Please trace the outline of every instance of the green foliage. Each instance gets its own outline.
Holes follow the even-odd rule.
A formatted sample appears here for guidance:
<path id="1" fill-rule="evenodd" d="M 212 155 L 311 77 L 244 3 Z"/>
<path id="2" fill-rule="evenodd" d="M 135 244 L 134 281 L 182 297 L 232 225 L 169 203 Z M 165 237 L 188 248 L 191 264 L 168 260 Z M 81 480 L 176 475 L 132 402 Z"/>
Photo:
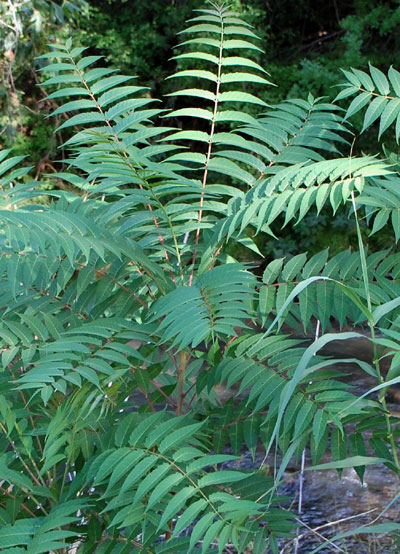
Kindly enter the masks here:
<path id="1" fill-rule="evenodd" d="M 380 122 L 378 140 L 389 127 L 392 123 L 396 122 L 396 140 L 398 143 L 400 132 L 400 121 L 399 117 L 400 103 L 400 73 L 391 66 L 388 72 L 388 77 L 380 70 L 370 65 L 369 74 L 363 71 L 353 69 L 349 72 L 344 72 L 348 82 L 344 87 L 337 97 L 337 100 L 351 96 L 356 93 L 357 95 L 352 101 L 346 112 L 347 118 L 356 113 L 368 105 L 368 108 L 365 113 L 362 132 L 372 125 L 378 118 Z"/>
<path id="2" fill-rule="evenodd" d="M 91 54 L 103 55 L 107 63 L 119 68 L 126 75 L 140 75 L 141 82 L 149 87 L 156 98 L 172 91 L 172 82 L 164 78 L 177 68 L 186 68 L 185 60 L 170 59 L 177 32 L 181 30 L 193 9 L 201 7 L 199 0 L 163 0 L 124 2 L 113 0 L 100 0 L 74 3 L 28 0 L 22 5 L 14 2 L 2 4 L 0 22 L 0 42 L 3 46 L 1 73 L 4 84 L 3 97 L 0 91 L 2 137 L 6 147 L 18 148 L 18 153 L 27 155 L 36 165 L 36 176 L 42 178 L 49 170 L 53 171 L 58 156 L 56 148 L 69 138 L 69 130 L 54 136 L 54 128 L 64 121 L 64 114 L 58 114 L 54 123 L 44 121 L 42 117 L 58 107 L 57 98 L 43 103 L 44 94 L 34 70 L 42 65 L 33 59 L 44 52 L 47 44 L 65 40 L 71 35 L 75 45 L 89 47 Z M 337 0 L 331 3 L 289 0 L 284 4 L 270 3 L 267 10 L 264 0 L 235 0 L 231 8 L 244 12 L 247 21 L 257 27 L 261 39 L 259 45 L 264 52 L 254 51 L 255 61 L 264 66 L 267 59 L 268 68 L 280 88 L 264 89 L 255 83 L 246 86 L 248 92 L 256 92 L 261 99 L 268 103 L 278 103 L 284 98 L 305 98 L 311 89 L 316 96 L 331 96 L 333 87 L 341 78 L 340 67 L 350 66 L 366 68 L 369 61 L 386 72 L 388 58 L 396 67 L 399 48 L 396 32 L 400 11 L 392 2 L 384 5 L 376 0 L 360 1 Z M 368 132 L 359 136 L 353 147 L 355 152 L 375 152 L 374 135 Z M 308 240 L 297 234 L 295 242 L 300 243 L 296 253 L 308 247 Z M 388 147 L 395 148 L 394 132 L 385 136 Z M 165 107 L 174 108 L 176 99 L 170 96 Z M 248 115 L 256 115 L 256 106 L 249 106 Z M 180 127 L 184 124 L 179 116 L 173 122 Z M 289 234 L 289 245 L 293 251 L 293 234 Z M 363 124 L 359 117 L 354 123 L 356 129 Z M 199 130 L 203 130 L 202 122 L 198 121 Z M 318 235 L 314 233 L 313 239 L 318 243 Z M 205 65 L 197 62 L 200 70 Z"/>
<path id="3" fill-rule="evenodd" d="M 48 43 L 53 42 L 56 36 L 64 40 L 70 33 L 70 28 L 86 8 L 86 0 L 60 2 L 51 0 L 29 0 L 22 2 L 9 1 L 0 4 L 0 77 L 1 81 L 0 94 L 0 131 L 3 148 L 12 148 L 14 153 L 27 156 L 36 167 L 34 175 L 36 179 L 53 168 L 53 161 L 58 157 L 57 146 L 62 144 L 63 137 L 55 135 L 54 131 L 56 126 L 43 119 L 54 107 L 54 102 L 43 102 L 45 94 L 37 75 L 37 63 L 34 59 L 45 51 Z"/>
<path id="4" fill-rule="evenodd" d="M 179 3 L 161 0 L 155 0 L 151 3 L 142 1 L 133 3 L 122 2 L 118 3 L 102 0 L 94 3 L 90 2 L 87 11 L 78 19 L 75 33 L 77 38 L 83 45 L 95 50 L 104 56 L 111 65 L 131 74 L 137 74 L 141 76 L 142 81 L 159 95 L 163 88 L 166 73 L 173 66 L 168 64 L 172 49 L 176 40 L 176 34 L 182 30 L 186 20 L 190 17 L 193 9 L 202 6 L 197 0 L 192 0 Z"/>
<path id="5" fill-rule="evenodd" d="M 190 21 L 175 59 L 185 64 L 172 77 L 179 88 L 170 95 L 177 101 L 171 113 L 162 108 L 130 76 L 102 65 L 101 58 L 68 40 L 41 56 L 49 100 L 63 101 L 51 114 L 64 117 L 58 128 L 72 133 L 63 146 L 71 152 L 64 171 L 53 175 L 64 186 L 46 192 L 27 176 L 31 168 L 17 168 L 23 159 L 3 149 L 0 160 L 1 198 L 1 271 L 0 478 L 0 548 L 9 552 L 65 552 L 73 544 L 79 553 L 134 552 L 263 552 L 269 547 L 276 552 L 279 538 L 292 538 L 296 524 L 277 493 L 289 461 L 310 447 L 313 463 L 335 468 L 354 467 L 362 480 L 365 466 L 381 462 L 400 474 L 397 450 L 398 424 L 386 407 L 385 392 L 399 381 L 399 255 L 393 251 L 400 234 L 397 191 L 399 164 L 394 154 L 352 156 L 348 112 L 322 98 L 292 99 L 269 107 L 250 86 L 271 86 L 267 73 L 257 60 L 257 38 L 250 25 L 225 6 L 210 3 Z M 345 250 L 330 257 L 328 250 L 269 261 L 258 278 L 251 267 L 232 256 L 232 245 L 242 245 L 262 258 L 257 236 L 279 238 L 279 217 L 290 226 L 302 222 L 312 208 L 318 215 L 325 205 L 335 214 L 341 205 L 355 222 L 360 251 Z M 329 342 L 362 336 L 355 332 L 328 333 L 304 342 L 317 323 L 324 333 L 332 324 L 369 326 L 375 361 L 352 360 L 377 383 L 362 397 L 347 383 L 333 361 L 318 354 Z M 239 455 L 244 445 L 254 455 L 257 447 L 282 453 L 282 462 L 271 477 L 261 470 L 237 470 L 238 457 L 225 453 L 227 443 Z M 395 239 L 383 251 L 370 253 L 363 244 L 358 218 L 364 217 L 373 235 L 390 222 Z M 380 94 L 386 96 L 386 76 L 374 72 L 371 76 Z M 387 378 L 381 373 L 380 356 L 393 355 Z M 167 127 L 168 118 L 188 120 L 186 128 Z M 301 339 L 288 335 L 298 328 L 306 335 Z M 223 389 L 230 393 L 224 402 L 218 393 Z M 373 123 L 367 109 L 365 127 Z M 393 72 L 388 76 L 395 90 Z"/>

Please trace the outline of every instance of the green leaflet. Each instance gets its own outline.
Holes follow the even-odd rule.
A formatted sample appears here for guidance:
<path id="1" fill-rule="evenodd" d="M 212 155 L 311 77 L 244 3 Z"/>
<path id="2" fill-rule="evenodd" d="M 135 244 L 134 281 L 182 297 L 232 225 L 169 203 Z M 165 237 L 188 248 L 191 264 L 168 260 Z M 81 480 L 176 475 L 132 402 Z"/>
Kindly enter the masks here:
<path id="1" fill-rule="evenodd" d="M 244 57 L 238 56 L 229 56 L 227 57 L 223 57 L 221 61 L 223 67 L 229 67 L 234 66 L 232 67 L 240 66 L 249 67 L 253 69 L 256 69 L 265 73 L 268 73 L 264 68 L 252 60 Z"/>
<path id="2" fill-rule="evenodd" d="M 348 467 L 356 467 L 362 465 L 369 465 L 383 462 L 387 460 L 381 458 L 362 456 L 356 456 L 345 459 L 333 462 L 326 463 L 311 467 L 306 468 L 308 471 L 316 469 L 318 470 L 329 469 L 342 469 Z"/>
<path id="3" fill-rule="evenodd" d="M 238 91 L 229 91 L 227 92 L 222 92 L 219 96 L 219 102 L 246 102 L 256 104 L 263 106 L 268 106 L 264 101 L 249 93 Z"/>
<path id="4" fill-rule="evenodd" d="M 388 76 L 393 89 L 396 96 L 400 96 L 400 75 L 398 71 L 391 66 L 390 67 L 388 72 Z"/>
<path id="5" fill-rule="evenodd" d="M 183 108 L 169 113 L 167 117 L 182 117 L 180 116 L 196 117 L 208 120 L 209 122 L 213 117 L 212 111 L 196 108 Z"/>
<path id="6" fill-rule="evenodd" d="M 173 57 L 172 59 L 199 59 L 209 61 L 215 64 L 219 63 L 218 57 L 204 52 L 197 51 L 195 52 L 189 52 L 174 56 Z"/>
<path id="7" fill-rule="evenodd" d="M 95 112 L 87 112 L 89 113 L 79 114 L 73 117 L 61 125 L 58 129 L 59 130 L 75 125 L 83 125 L 88 123 L 105 122 L 105 118 L 101 113 Z"/>
<path id="8" fill-rule="evenodd" d="M 102 93 L 123 83 L 127 81 L 132 79 L 132 76 L 120 75 L 113 76 L 101 79 L 90 86 L 90 91 L 91 89 L 92 94 L 96 95 Z"/>
<path id="9" fill-rule="evenodd" d="M 199 32 L 203 33 L 203 32 L 220 34 L 221 32 L 221 27 L 217 25 L 207 24 L 198 24 L 189 27 L 183 31 L 180 32 L 183 33 L 194 33 Z"/>
<path id="10" fill-rule="evenodd" d="M 204 510 L 207 505 L 206 500 L 202 499 L 197 500 L 197 501 L 190 505 L 180 517 L 174 529 L 173 536 L 175 536 L 183 530 Z"/>
<path id="11" fill-rule="evenodd" d="M 229 73 L 223 73 L 221 77 L 221 83 L 247 82 L 251 82 L 263 84 L 271 84 L 269 80 L 264 79 L 264 78 L 254 74 L 239 72 L 231 72 Z"/>
<path id="12" fill-rule="evenodd" d="M 373 81 L 370 76 L 366 72 L 353 68 L 351 68 L 352 73 L 358 78 L 361 84 L 367 91 L 372 92 L 375 90 L 375 86 Z"/>
<path id="13" fill-rule="evenodd" d="M 247 49 L 254 50 L 262 52 L 262 49 L 261 49 L 252 43 L 251 43 L 247 41 L 235 39 L 230 39 L 223 42 L 224 49 Z"/>
<path id="14" fill-rule="evenodd" d="M 100 59 L 102 59 L 102 56 L 88 56 L 80 59 L 77 63 L 77 69 L 82 70 L 89 66 L 93 64 Z"/>
<path id="15" fill-rule="evenodd" d="M 385 108 L 387 104 L 387 98 L 378 97 L 373 99 L 369 105 L 367 110 L 365 114 L 363 127 L 362 132 L 367 128 L 381 115 Z"/>
<path id="16" fill-rule="evenodd" d="M 363 92 L 355 98 L 354 98 L 346 112 L 346 118 L 348 118 L 356 113 L 364 107 L 371 99 L 371 94 L 367 92 Z"/>
<path id="17" fill-rule="evenodd" d="M 327 427 L 328 422 L 328 418 L 325 411 L 321 409 L 322 410 L 318 410 L 313 420 L 313 435 L 314 439 L 317 444 L 321 441 Z"/>
<path id="18" fill-rule="evenodd" d="M 245 479 L 246 475 L 242 473 L 230 471 L 225 471 L 225 472 L 210 474 L 206 475 L 199 480 L 198 485 L 202 487 L 230 482 L 234 482 L 238 480 Z"/>
<path id="19" fill-rule="evenodd" d="M 191 77 L 199 79 L 204 79 L 209 80 L 215 82 L 217 82 L 217 76 L 213 73 L 209 71 L 203 70 L 182 70 L 169 77 L 170 78 L 187 77 Z"/>
<path id="20" fill-rule="evenodd" d="M 105 92 L 99 97 L 97 101 L 100 107 L 103 109 L 110 104 L 114 102 L 118 101 L 127 96 L 129 96 L 139 91 L 146 90 L 142 87 L 132 86 L 123 86 L 116 89 L 109 90 Z"/>
<path id="21" fill-rule="evenodd" d="M 370 73 L 373 80 L 380 94 L 384 95 L 388 95 L 390 92 L 389 82 L 383 72 L 376 68 L 370 64 L 369 65 Z"/>
<path id="22" fill-rule="evenodd" d="M 153 490 L 148 500 L 147 509 L 149 509 L 155 505 L 169 492 L 178 485 L 184 478 L 184 476 L 176 473 L 172 473 L 167 477 L 157 484 Z"/>
<path id="23" fill-rule="evenodd" d="M 32 490 L 32 483 L 30 479 L 26 476 L 22 475 L 15 471 L 11 469 L 5 464 L 5 459 L 0 460 L 0 478 L 5 481 L 18 487 L 23 488 L 28 490 Z"/>
<path id="24" fill-rule="evenodd" d="M 392 99 L 386 103 L 383 112 L 381 113 L 379 131 L 378 140 L 382 134 L 394 121 L 397 117 L 400 111 L 400 99 Z"/>
<path id="25" fill-rule="evenodd" d="M 177 515 L 186 503 L 188 499 L 192 497 L 195 494 L 196 490 L 193 486 L 187 486 L 179 491 L 174 497 L 163 514 L 159 524 L 160 529 L 168 523 L 171 519 Z M 196 503 L 205 503 L 201 500 Z M 178 519 L 179 523 L 181 518 Z M 173 532 L 176 534 L 176 531 Z"/>
<path id="26" fill-rule="evenodd" d="M 203 422 L 199 422 L 201 423 L 192 424 L 175 431 L 168 436 L 163 439 L 159 445 L 159 451 L 162 453 L 166 452 L 171 449 L 176 447 L 179 443 L 184 441 L 203 426 Z"/>

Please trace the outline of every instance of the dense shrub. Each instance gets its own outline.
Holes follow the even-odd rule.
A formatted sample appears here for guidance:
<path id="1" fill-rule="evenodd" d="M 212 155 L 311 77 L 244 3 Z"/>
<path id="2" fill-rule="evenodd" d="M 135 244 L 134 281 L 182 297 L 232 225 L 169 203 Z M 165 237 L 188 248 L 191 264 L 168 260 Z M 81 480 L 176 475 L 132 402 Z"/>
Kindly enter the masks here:
<path id="1" fill-rule="evenodd" d="M 68 170 L 52 177 L 71 186 L 46 191 L 28 178 L 29 168 L 17 169 L 22 159 L 1 151 L 1 336 L 2 362 L 0 406 L 0 520 L 0 548 L 9 553 L 63 552 L 73 543 L 81 553 L 244 551 L 250 544 L 253 552 L 278 551 L 278 537 L 293 537 L 294 516 L 281 506 L 277 491 L 288 463 L 309 447 L 315 466 L 327 455 L 332 461 L 316 467 L 355 467 L 361 479 L 366 465 L 382 462 L 398 474 L 398 420 L 388 412 L 384 395 L 399 378 L 399 255 L 390 252 L 400 235 L 398 161 L 394 154 L 352 156 L 350 116 L 364 108 L 364 129 L 379 121 L 379 137 L 394 123 L 397 140 L 400 133 L 400 78 L 393 68 L 387 76 L 371 66 L 369 72 L 348 71 L 337 102 L 353 96 L 347 112 L 323 98 L 294 99 L 270 106 L 249 90 L 250 85 L 271 86 L 269 75 L 251 56 L 257 49 L 257 37 L 249 25 L 226 7 L 213 4 L 197 13 L 185 33 L 177 58 L 187 64 L 171 77 L 192 85 L 172 93 L 177 100 L 176 110 L 167 113 L 132 79 L 100 64 L 100 59 L 67 41 L 43 56 L 50 99 L 65 101 L 52 115 L 69 114 L 58 130 L 70 129 Z M 234 259 L 235 244 L 264 261 L 256 239 L 261 235 L 279 238 L 281 224 L 295 226 L 314 206 L 319 213 L 325 205 L 334 211 L 344 205 L 357 230 L 359 251 L 345 250 L 331 257 L 326 249 L 308 258 L 306 253 L 265 263 L 261 277 L 248 262 Z M 333 321 L 340 327 L 358 325 L 369 329 L 374 351 L 374 364 L 353 360 L 376 381 L 376 387 L 361 397 L 349 391 L 334 363 L 317 354 L 328 342 L 361 336 L 357 331 L 330 332 Z M 282 461 L 271 475 L 235 469 L 227 444 L 237 456 L 244 446 L 254 455 L 257 446 L 282 452 Z M 360 232 L 359 217 L 365 218 L 371 234 L 391 223 L 394 243 L 370 255 Z M 387 376 L 380 371 L 381 347 L 394 354 Z M 185 129 L 153 124 L 153 119 L 188 120 Z M 306 343 L 281 331 L 282 325 L 316 339 Z M 196 119 L 207 121 L 207 130 L 199 130 Z M 230 393 L 220 398 L 221 387 Z"/>

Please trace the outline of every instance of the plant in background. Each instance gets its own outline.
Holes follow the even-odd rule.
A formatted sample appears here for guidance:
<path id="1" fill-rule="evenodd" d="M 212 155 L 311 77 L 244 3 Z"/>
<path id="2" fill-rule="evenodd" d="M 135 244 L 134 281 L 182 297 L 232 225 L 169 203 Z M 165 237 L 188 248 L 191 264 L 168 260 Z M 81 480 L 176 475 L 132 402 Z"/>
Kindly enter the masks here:
<path id="1" fill-rule="evenodd" d="M 29 168 L 17 169 L 21 158 L 1 153 L 1 343 L 0 448 L 0 548 L 11 553 L 67 552 L 73 544 L 79 553 L 192 552 L 278 551 L 278 538 L 293 537 L 294 516 L 283 507 L 277 491 L 288 463 L 309 445 L 315 467 L 355 467 L 361 479 L 366 465 L 382 462 L 399 474 L 397 418 L 388 411 L 384 397 L 389 387 L 399 381 L 399 257 L 388 249 L 370 255 L 362 242 L 358 222 L 360 212 L 376 233 L 389 220 L 398 240 L 398 164 L 395 158 L 342 155 L 350 150 L 351 128 L 339 107 L 320 98 L 294 99 L 271 107 L 246 88 L 252 83 L 270 86 L 269 75 L 252 57 L 258 39 L 250 27 L 226 6 L 211 3 L 191 20 L 176 58 L 186 65 L 171 77 L 193 85 L 171 93 L 185 104 L 166 114 L 130 77 L 100 65 L 100 60 L 68 41 L 45 54 L 49 99 L 64 99 L 53 115 L 70 114 L 58 129 L 73 128 L 67 172 L 53 175 L 74 188 L 47 192 L 49 203 L 37 202 L 43 191 L 25 178 Z M 319 213 L 324 206 L 347 206 L 358 227 L 359 252 L 344 251 L 330 258 L 328 251 L 272 260 L 258 279 L 249 264 L 237 262 L 230 253 L 234 243 L 263 258 L 252 237 L 258 233 L 279 238 L 278 217 L 284 216 L 284 225 L 298 223 L 314 205 Z M 333 317 L 341 325 L 369 325 L 375 354 L 374 365 L 352 359 L 376 381 L 376 387 L 361 396 L 349 391 L 334 363 L 315 354 L 330 341 L 360 336 L 356 332 L 326 333 L 309 345 L 280 331 L 283 323 L 309 333 L 318 319 L 323 332 L 330 330 Z M 356 93 L 360 108 L 367 105 L 364 127 L 373 124 L 377 97 L 381 98 L 381 133 L 394 121 L 399 100 L 397 71 L 389 74 L 393 97 L 388 104 L 387 78 L 372 67 L 370 75 L 353 70 L 339 98 Z M 272 476 L 263 470 L 245 471 L 235 467 L 243 445 L 253 454 L 262 443 L 266 455 L 273 449 L 283 455 Z M 154 118 L 188 118 L 186 129 L 154 125 Z M 387 377 L 380 370 L 381 345 L 394 355 Z M 217 392 L 224 385 L 233 395 L 222 403 Z M 205 120 L 207 129 L 199 131 L 195 119 Z M 259 106 L 261 114 L 250 115 L 248 106 Z M 319 464 L 326 452 L 333 462 Z M 357 105 L 354 100 L 345 116 L 350 116 Z M 225 453 L 228 443 L 235 455 Z"/>
<path id="2" fill-rule="evenodd" d="M 71 25 L 81 15 L 86 5 L 85 0 L 79 0 L 73 3 L 68 0 L 58 3 L 52 0 L 8 0 L 0 4 L 0 108 L 1 112 L 0 121 L 2 139 L 6 147 L 12 147 L 13 151 L 29 156 L 31 161 L 36 164 L 36 179 L 42 171 L 48 171 L 56 154 L 57 146 L 54 128 L 44 121 L 44 116 L 57 107 L 54 102 L 40 104 L 45 95 L 35 70 L 34 58 L 45 51 L 47 43 L 69 36 Z M 58 144 L 62 144 L 62 137 L 57 137 Z"/>

